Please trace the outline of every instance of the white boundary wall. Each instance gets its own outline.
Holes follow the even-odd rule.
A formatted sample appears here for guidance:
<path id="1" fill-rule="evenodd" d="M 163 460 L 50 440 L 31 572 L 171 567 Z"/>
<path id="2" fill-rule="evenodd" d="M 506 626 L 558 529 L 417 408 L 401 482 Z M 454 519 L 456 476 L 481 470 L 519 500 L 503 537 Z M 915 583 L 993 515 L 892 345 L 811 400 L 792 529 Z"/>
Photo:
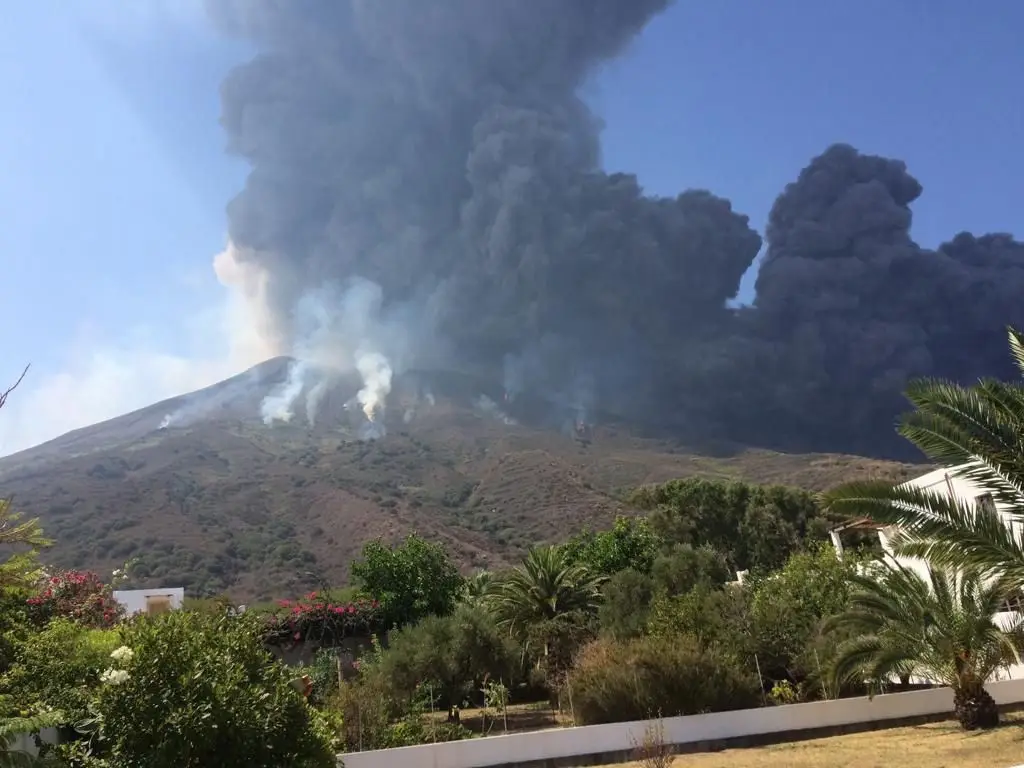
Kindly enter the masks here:
<path id="1" fill-rule="evenodd" d="M 641 721 L 521 733 L 451 742 L 339 755 L 346 768 L 480 768 L 543 760 L 628 751 L 641 743 L 648 723 Z M 953 709 L 952 692 L 947 687 L 920 691 L 880 695 L 873 698 L 854 698 L 669 718 L 663 720 L 665 742 L 675 744 L 723 740 L 766 734 L 807 730 L 951 713 Z M 987 689 L 999 705 L 1024 703 L 1024 679 L 989 683 Z"/>

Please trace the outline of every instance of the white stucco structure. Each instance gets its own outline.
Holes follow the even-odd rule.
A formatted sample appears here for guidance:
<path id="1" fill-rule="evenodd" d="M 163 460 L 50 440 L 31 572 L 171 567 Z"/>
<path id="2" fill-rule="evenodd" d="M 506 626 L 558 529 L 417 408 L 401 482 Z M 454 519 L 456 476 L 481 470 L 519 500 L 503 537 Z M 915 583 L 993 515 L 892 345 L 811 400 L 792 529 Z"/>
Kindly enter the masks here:
<path id="1" fill-rule="evenodd" d="M 132 590 L 117 590 L 113 592 L 114 599 L 123 606 L 129 615 L 139 613 L 160 613 L 169 610 L 176 610 L 181 608 L 184 600 L 184 588 L 163 588 Z"/>
<path id="2" fill-rule="evenodd" d="M 992 505 L 999 511 L 1005 524 L 1017 528 L 1019 524 L 1012 521 L 1010 517 L 1000 510 L 986 491 L 965 478 L 957 476 L 956 469 L 941 468 L 906 482 L 904 485 L 958 498 L 975 506 Z M 842 554 L 843 549 L 839 534 L 844 528 L 861 527 L 872 527 L 877 529 L 877 534 L 881 545 L 886 554 L 901 565 L 915 571 L 927 580 L 927 567 L 924 561 L 917 558 L 894 557 L 891 541 L 896 531 L 894 527 L 881 527 L 866 521 L 860 521 L 844 526 L 840 526 L 832 531 L 832 540 L 838 554 Z M 999 671 L 993 679 L 1024 679 L 1024 664 L 1012 666 L 1008 671 Z M 1004 627 L 1017 620 L 1019 614 L 1015 611 L 1008 611 L 997 614 L 996 620 Z"/>

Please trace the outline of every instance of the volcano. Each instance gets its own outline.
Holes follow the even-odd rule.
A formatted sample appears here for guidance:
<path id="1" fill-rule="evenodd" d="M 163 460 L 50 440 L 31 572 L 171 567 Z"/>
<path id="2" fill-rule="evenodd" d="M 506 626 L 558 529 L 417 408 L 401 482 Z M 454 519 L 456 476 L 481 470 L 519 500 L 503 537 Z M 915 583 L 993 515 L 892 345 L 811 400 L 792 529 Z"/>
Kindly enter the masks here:
<path id="1" fill-rule="evenodd" d="M 529 394 L 507 395 L 499 384 L 467 372 L 411 371 L 396 377 L 378 422 L 380 438 L 366 439 L 366 416 L 352 403 L 361 383 L 357 376 L 333 376 L 311 419 L 300 404 L 289 421 L 264 423 L 260 404 L 286 381 L 292 359 L 275 358 L 222 382 L 68 434 L 0 460 L 0 488 L 26 516 L 38 516 L 55 545 L 46 558 L 56 565 L 108 571 L 135 557 L 138 586 L 184 585 L 191 595 L 226 594 L 248 600 L 290 595 L 324 582 L 344 583 L 351 562 L 367 539 L 394 540 L 413 531 L 444 544 L 465 570 L 501 567 L 517 560 L 530 546 L 605 525 L 629 508 L 621 501 L 623 490 L 692 474 L 821 489 L 842 480 L 879 476 L 899 480 L 921 471 L 916 465 L 834 454 L 783 454 L 734 446 L 689 446 L 639 435 L 609 414 L 594 412 L 583 419 L 564 404 Z"/>

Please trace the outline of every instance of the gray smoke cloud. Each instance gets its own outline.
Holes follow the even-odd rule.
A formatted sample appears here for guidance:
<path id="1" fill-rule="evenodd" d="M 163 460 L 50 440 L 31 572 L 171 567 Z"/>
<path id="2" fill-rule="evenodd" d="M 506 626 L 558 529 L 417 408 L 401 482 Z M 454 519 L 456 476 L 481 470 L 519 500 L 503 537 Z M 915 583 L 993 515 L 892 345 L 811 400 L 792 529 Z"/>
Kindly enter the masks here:
<path id="1" fill-rule="evenodd" d="M 252 163 L 245 189 L 228 206 L 233 271 L 244 285 L 257 285 L 265 333 L 298 359 L 296 377 L 326 369 L 307 348 L 327 351 L 363 376 L 362 406 L 373 414 L 402 367 L 443 364 L 484 373 L 502 384 L 509 400 L 529 391 L 544 393 L 589 420 L 599 410 L 653 429 L 787 448 L 889 453 L 900 447 L 890 428 L 908 377 L 938 374 L 964 380 L 1008 371 L 1002 327 L 1023 320 L 1024 246 L 1008 235 L 959 235 L 936 250 L 923 249 L 910 238 L 911 204 L 923 191 L 902 163 L 836 144 L 814 159 L 780 195 L 771 212 L 754 305 L 737 309 L 728 306 L 762 246 L 761 237 L 727 200 L 700 189 L 669 197 L 646 196 L 634 176 L 601 171 L 600 122 L 579 97 L 580 88 L 670 2 L 658 0 L 206 0 L 210 14 L 224 32 L 249 40 L 259 52 L 227 77 L 221 93 L 229 149 Z"/>

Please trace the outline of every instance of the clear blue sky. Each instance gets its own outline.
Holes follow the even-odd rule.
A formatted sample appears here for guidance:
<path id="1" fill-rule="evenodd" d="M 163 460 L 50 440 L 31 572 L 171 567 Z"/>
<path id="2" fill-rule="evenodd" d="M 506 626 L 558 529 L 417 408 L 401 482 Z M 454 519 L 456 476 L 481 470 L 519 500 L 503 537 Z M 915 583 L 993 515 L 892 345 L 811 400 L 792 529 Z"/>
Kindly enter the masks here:
<path id="1" fill-rule="evenodd" d="M 216 339 L 194 334 L 195 313 L 218 302 L 219 290 L 209 263 L 224 241 L 224 204 L 241 185 L 246 168 L 222 153 L 217 87 L 225 70 L 245 52 L 212 36 L 195 0 L 10 0 L 0 30 L 0 93 L 4 94 L 4 119 L 0 121 L 0 262 L 5 290 L 1 378 L 32 361 L 33 373 L 0 422 L 0 452 L 164 397 L 217 371 L 208 365 L 193 377 L 189 365 L 217 357 Z M 587 95 L 606 121 L 605 160 L 609 169 L 635 172 L 651 191 L 668 194 L 701 186 L 728 197 L 760 230 L 775 196 L 813 156 L 835 140 L 905 160 L 926 189 L 915 209 L 915 236 L 933 246 L 961 230 L 1024 232 L 1024 102 L 1022 98 L 1024 5 L 1018 0 L 772 0 L 683 0 L 649 27 L 625 57 L 607 66 Z"/>

